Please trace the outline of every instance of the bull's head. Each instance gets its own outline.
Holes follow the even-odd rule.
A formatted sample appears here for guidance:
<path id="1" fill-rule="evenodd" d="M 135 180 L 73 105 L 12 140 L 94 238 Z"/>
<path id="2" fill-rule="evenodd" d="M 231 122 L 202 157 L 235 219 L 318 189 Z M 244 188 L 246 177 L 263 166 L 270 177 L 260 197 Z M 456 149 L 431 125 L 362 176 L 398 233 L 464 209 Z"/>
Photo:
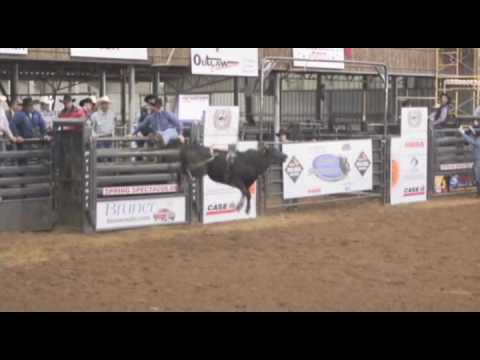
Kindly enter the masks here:
<path id="1" fill-rule="evenodd" d="M 277 164 L 283 164 L 288 158 L 288 156 L 284 154 L 278 149 L 275 147 L 263 147 L 263 152 L 267 158 L 271 159 L 271 162 Z"/>

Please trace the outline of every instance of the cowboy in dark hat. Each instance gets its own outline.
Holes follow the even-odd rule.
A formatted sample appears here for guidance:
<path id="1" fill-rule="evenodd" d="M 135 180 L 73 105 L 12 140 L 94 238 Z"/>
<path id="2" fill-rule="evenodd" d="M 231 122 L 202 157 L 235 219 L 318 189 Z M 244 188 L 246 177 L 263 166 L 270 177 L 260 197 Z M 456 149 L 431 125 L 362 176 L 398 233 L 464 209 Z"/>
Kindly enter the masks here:
<path id="1" fill-rule="evenodd" d="M 46 126 L 45 121 L 40 113 L 33 108 L 34 102 L 31 98 L 24 98 L 22 104 L 23 111 L 16 113 L 12 123 L 12 131 L 16 137 L 20 136 L 25 139 L 38 138 L 48 138 Z"/>
<path id="2" fill-rule="evenodd" d="M 82 109 L 87 117 L 89 118 L 91 115 L 93 110 L 94 104 L 94 103 L 90 97 L 88 98 L 86 98 L 80 101 L 79 105 Z"/>
<path id="3" fill-rule="evenodd" d="M 65 94 L 61 102 L 64 106 L 64 108 L 60 113 L 58 117 L 66 119 L 67 118 L 85 118 L 86 116 L 85 112 L 80 108 L 74 105 L 74 103 L 76 100 L 72 98 L 69 94 Z"/>
<path id="4" fill-rule="evenodd" d="M 288 130 L 285 128 L 281 128 L 279 132 L 276 135 L 276 136 L 282 144 L 288 141 L 288 138 L 290 134 Z"/>

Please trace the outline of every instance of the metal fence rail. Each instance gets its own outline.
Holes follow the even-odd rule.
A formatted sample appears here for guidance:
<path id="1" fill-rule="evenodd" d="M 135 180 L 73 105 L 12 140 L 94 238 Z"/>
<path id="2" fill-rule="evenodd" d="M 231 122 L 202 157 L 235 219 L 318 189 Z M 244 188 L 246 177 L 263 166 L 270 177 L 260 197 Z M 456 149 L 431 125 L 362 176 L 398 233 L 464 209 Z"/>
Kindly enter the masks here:
<path id="1" fill-rule="evenodd" d="M 1 147 L 6 150 L 0 152 L 0 229 L 7 231 L 32 231 L 49 230 L 54 226 L 55 216 L 53 200 L 55 191 L 53 177 L 52 148 L 49 143 L 42 140 L 31 139 L 20 145 L 10 145 L 1 139 Z"/>

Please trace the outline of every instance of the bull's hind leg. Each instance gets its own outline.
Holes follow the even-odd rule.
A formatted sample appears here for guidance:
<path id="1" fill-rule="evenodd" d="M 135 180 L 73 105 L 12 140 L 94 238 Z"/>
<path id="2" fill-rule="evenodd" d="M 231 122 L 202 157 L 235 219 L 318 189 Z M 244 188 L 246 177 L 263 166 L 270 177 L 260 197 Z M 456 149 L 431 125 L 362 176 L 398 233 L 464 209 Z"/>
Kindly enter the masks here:
<path id="1" fill-rule="evenodd" d="M 236 209 L 239 211 L 244 207 L 245 201 L 247 201 L 247 205 L 246 212 L 248 215 L 250 213 L 251 205 L 251 195 L 245 184 L 239 181 L 238 181 L 233 185 L 241 191 L 242 195 L 241 199 Z"/>

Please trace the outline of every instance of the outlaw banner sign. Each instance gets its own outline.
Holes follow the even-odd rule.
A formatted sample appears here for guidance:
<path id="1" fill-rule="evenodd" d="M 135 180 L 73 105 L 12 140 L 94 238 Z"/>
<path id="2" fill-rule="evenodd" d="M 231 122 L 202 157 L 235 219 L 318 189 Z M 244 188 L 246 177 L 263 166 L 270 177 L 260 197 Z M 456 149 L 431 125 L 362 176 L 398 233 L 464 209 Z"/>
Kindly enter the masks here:
<path id="1" fill-rule="evenodd" d="M 148 60 L 148 48 L 71 48 L 71 56 L 74 57 L 96 58 L 103 59 L 128 60 Z"/>
<path id="2" fill-rule="evenodd" d="M 13 55 L 28 55 L 28 48 L 0 48 L 0 54 Z"/>
<path id="3" fill-rule="evenodd" d="M 373 187 L 373 173 L 372 140 L 351 140 L 349 141 L 336 141 L 316 143 L 290 144 L 283 145 L 283 151 L 289 158 L 283 165 L 284 182 L 284 200 L 363 191 L 371 191 Z"/>
<path id="4" fill-rule="evenodd" d="M 259 65 L 258 48 L 191 48 L 191 60 L 192 74 L 197 75 L 213 75 L 230 76 L 257 77 L 259 73 Z"/>

